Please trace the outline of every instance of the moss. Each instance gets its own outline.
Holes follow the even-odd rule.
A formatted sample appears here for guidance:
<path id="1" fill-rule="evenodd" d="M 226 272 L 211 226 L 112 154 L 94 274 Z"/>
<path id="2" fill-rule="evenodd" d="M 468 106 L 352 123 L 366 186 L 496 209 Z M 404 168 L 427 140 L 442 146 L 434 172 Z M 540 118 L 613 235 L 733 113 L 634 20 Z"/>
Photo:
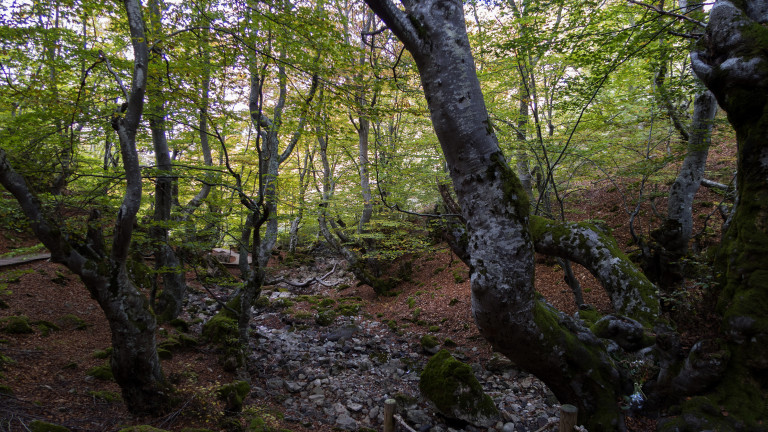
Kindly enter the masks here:
<path id="1" fill-rule="evenodd" d="M 169 360 L 173 358 L 173 353 L 170 351 L 166 349 L 159 347 L 158 346 L 157 351 L 158 357 L 162 360 Z"/>
<path id="2" fill-rule="evenodd" d="M 335 311 L 331 310 L 326 310 L 318 313 L 315 319 L 316 323 L 321 326 L 327 326 L 333 323 L 337 316 Z"/>
<path id="3" fill-rule="evenodd" d="M 452 348 L 458 346 L 456 342 L 449 338 L 446 338 L 443 343 L 444 346 L 447 347 Z"/>
<path id="4" fill-rule="evenodd" d="M 312 318 L 313 318 L 313 314 L 309 312 L 303 311 L 298 311 L 293 314 L 293 318 L 297 320 L 308 320 Z"/>
<path id="5" fill-rule="evenodd" d="M 250 390 L 250 386 L 248 382 L 244 381 L 235 381 L 235 382 L 223 385 L 217 390 L 217 394 L 220 400 L 222 400 L 225 404 L 225 411 L 238 412 L 242 411 L 244 398 L 247 396 Z"/>
<path id="6" fill-rule="evenodd" d="M 278 298 L 271 303 L 271 306 L 275 308 L 283 309 L 292 307 L 295 303 L 291 300 L 286 298 Z"/>
<path id="7" fill-rule="evenodd" d="M 619 313 L 632 318 L 647 326 L 656 322 L 659 314 L 659 303 L 656 288 L 619 247 L 615 240 L 611 235 L 604 232 L 600 227 L 586 222 L 572 223 L 560 223 L 538 216 L 531 216 L 529 226 L 534 242 L 547 236 L 551 236 L 555 243 L 560 243 L 562 239 L 570 237 L 577 233 L 582 245 L 588 240 L 582 233 L 591 231 L 599 235 L 602 246 L 607 250 L 607 254 L 614 259 L 619 259 L 612 265 L 611 276 L 616 279 L 632 281 L 630 292 L 622 293 L 616 293 L 625 297 L 633 296 L 632 300 L 626 297 L 624 305 L 632 308 L 616 311 Z M 581 255 L 588 256 L 585 250 Z M 604 287 L 609 291 L 613 287 Z"/>
<path id="8" fill-rule="evenodd" d="M 36 326 L 40 330 L 42 337 L 48 336 L 53 331 L 59 331 L 60 327 L 54 323 L 44 320 L 38 320 L 31 323 Z"/>
<path id="9" fill-rule="evenodd" d="M 0 384 L 0 394 L 8 395 L 12 395 L 14 394 L 13 389 L 9 386 L 4 384 Z"/>
<path id="10" fill-rule="evenodd" d="M 197 339 L 191 336 L 181 333 L 176 333 L 169 337 L 164 341 L 158 344 L 158 348 L 166 349 L 167 350 L 173 352 L 179 351 L 188 348 L 194 347 L 198 345 Z"/>
<path id="11" fill-rule="evenodd" d="M 189 323 L 180 318 L 175 318 L 170 321 L 171 325 L 185 333 L 189 331 Z"/>
<path id="12" fill-rule="evenodd" d="M 156 428 L 152 426 L 146 425 L 137 425 L 135 426 L 130 426 L 119 430 L 118 432 L 169 432 L 168 430 Z"/>
<path id="13" fill-rule="evenodd" d="M 320 300 L 318 304 L 319 307 L 324 308 L 328 308 L 333 306 L 336 304 L 335 300 L 329 298 L 325 298 L 321 300 Z"/>
<path id="14" fill-rule="evenodd" d="M 395 320 L 388 320 L 386 323 L 389 329 L 395 332 L 398 330 L 398 326 Z"/>
<path id="15" fill-rule="evenodd" d="M 66 314 L 56 320 L 58 324 L 61 328 L 67 329 L 84 330 L 91 326 L 85 321 L 77 316 L 73 314 Z"/>
<path id="16" fill-rule="evenodd" d="M 3 331 L 10 334 L 27 334 L 34 333 L 34 331 L 30 324 L 29 320 L 26 316 L 20 315 L 22 316 L 11 316 L 5 319 Z"/>
<path id="17" fill-rule="evenodd" d="M 349 304 L 339 305 L 336 309 L 337 314 L 343 316 L 354 316 L 358 314 L 362 306 L 360 303 L 351 303 Z"/>
<path id="18" fill-rule="evenodd" d="M 433 332 L 433 333 L 436 332 L 440 331 L 440 327 L 435 325 L 428 327 L 428 331 Z"/>
<path id="19" fill-rule="evenodd" d="M 453 274 L 454 282 L 457 284 L 463 283 L 465 281 L 465 277 L 461 270 L 457 269 L 454 269 L 452 273 Z"/>
<path id="20" fill-rule="evenodd" d="M 117 402 L 122 400 L 121 395 L 115 392 L 105 391 L 89 391 L 88 394 L 89 395 L 96 399 L 109 403 Z"/>
<path id="21" fill-rule="evenodd" d="M 584 321 L 588 327 L 596 323 L 603 315 L 593 306 L 588 306 L 585 308 L 583 308 L 578 311 L 578 315 L 580 319 L 584 320 Z"/>
<path id="22" fill-rule="evenodd" d="M 528 217 L 530 205 L 528 196 L 523 187 L 518 177 L 506 162 L 506 158 L 500 150 L 490 156 L 490 162 L 487 167 L 486 175 L 490 180 L 494 180 L 499 175 L 501 179 L 501 185 L 506 203 L 514 207 L 517 213 L 518 218 L 522 220 Z"/>
<path id="23" fill-rule="evenodd" d="M 578 379 L 579 383 L 590 387 L 580 390 L 596 397 L 591 411 L 579 406 L 579 422 L 584 425 L 590 430 L 614 430 L 617 419 L 622 415 L 615 399 L 620 395 L 621 382 L 616 382 L 612 367 L 602 355 L 603 351 L 600 347 L 591 346 L 581 342 L 574 333 L 560 324 L 560 318 L 558 314 L 540 301 L 535 302 L 533 319 L 542 334 L 541 342 L 543 352 L 560 352 L 567 357 L 566 361 L 569 365 L 568 370 L 564 372 L 573 374 L 573 379 Z"/>
<path id="24" fill-rule="evenodd" d="M 86 371 L 86 376 L 91 376 L 100 380 L 107 381 L 114 381 L 114 376 L 110 366 L 108 365 L 103 365 L 97 366 L 91 368 Z"/>
<path id="25" fill-rule="evenodd" d="M 239 341 L 239 330 L 237 320 L 232 310 L 239 311 L 240 305 L 240 298 L 239 296 L 227 303 L 227 308 L 223 308 L 213 317 L 203 325 L 202 335 L 203 339 L 219 347 L 220 351 L 219 361 L 223 368 L 228 371 L 233 371 L 244 364 L 245 360 Z"/>
<path id="26" fill-rule="evenodd" d="M 100 359 L 105 359 L 110 358 L 111 355 L 113 351 L 113 347 L 108 347 L 107 349 L 94 351 L 92 355 L 93 358 Z"/>
<path id="27" fill-rule="evenodd" d="M 422 347 L 428 349 L 430 349 L 435 347 L 439 345 L 439 341 L 434 336 L 428 335 L 423 335 L 420 341 Z"/>
<path id="28" fill-rule="evenodd" d="M 39 420 L 34 420 L 29 423 L 29 432 L 68 432 L 71 430 L 63 426 L 50 423 Z"/>
<path id="29" fill-rule="evenodd" d="M 465 413 L 470 417 L 462 419 L 469 421 L 479 421 L 487 424 L 487 420 L 498 417 L 498 411 L 490 397 L 483 393 L 482 387 L 473 374 L 470 366 L 457 360 L 446 350 L 441 350 L 429 360 L 420 377 L 419 388 L 423 396 L 432 401 L 440 412 L 447 416 L 456 418 L 461 413 Z"/>

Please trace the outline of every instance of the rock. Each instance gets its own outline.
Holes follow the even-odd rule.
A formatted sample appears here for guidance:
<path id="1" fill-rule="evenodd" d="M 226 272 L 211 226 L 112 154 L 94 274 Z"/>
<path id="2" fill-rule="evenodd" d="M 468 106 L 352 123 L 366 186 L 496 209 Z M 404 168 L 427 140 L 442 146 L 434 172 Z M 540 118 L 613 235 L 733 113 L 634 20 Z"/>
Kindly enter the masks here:
<path id="1" fill-rule="evenodd" d="M 406 411 L 406 419 L 412 423 L 421 426 L 430 425 L 432 419 L 427 415 L 425 411 L 418 409 L 410 409 Z"/>
<path id="2" fill-rule="evenodd" d="M 447 417 L 462 420 L 485 428 L 493 426 L 499 418 L 499 413 L 492 399 L 484 393 L 482 387 L 473 374 L 470 366 L 457 360 L 447 350 L 442 350 L 430 359 L 422 372 L 419 383 L 419 388 L 423 396 L 432 402 L 442 414 Z"/>
<path id="3" fill-rule="evenodd" d="M 515 432 L 515 424 L 511 422 L 509 422 L 504 424 L 501 430 L 503 432 Z"/>
<path id="4" fill-rule="evenodd" d="M 267 380 L 266 384 L 268 389 L 275 390 L 282 390 L 285 384 L 285 383 L 282 379 L 278 378 L 271 378 Z"/>
<path id="5" fill-rule="evenodd" d="M 344 326 L 331 332 L 324 336 L 324 339 L 335 342 L 349 339 L 356 333 L 361 329 L 357 326 L 353 324 L 351 325 Z"/>
<path id="6" fill-rule="evenodd" d="M 363 405 L 358 403 L 350 402 L 348 404 L 347 402 L 347 407 L 350 411 L 355 412 L 359 412 L 363 409 Z"/>
<path id="7" fill-rule="evenodd" d="M 340 414 L 336 419 L 336 426 L 344 430 L 356 430 L 358 427 L 357 421 L 355 420 L 347 414 Z"/>
<path id="8" fill-rule="evenodd" d="M 301 391 L 303 389 L 304 385 L 305 384 L 291 381 L 287 381 L 286 380 L 285 385 L 289 392 L 293 393 L 297 393 Z"/>
<path id="9" fill-rule="evenodd" d="M 506 371 L 515 367 L 515 363 L 502 354 L 494 352 L 488 362 L 486 366 L 486 370 L 496 373 L 502 373 Z"/>

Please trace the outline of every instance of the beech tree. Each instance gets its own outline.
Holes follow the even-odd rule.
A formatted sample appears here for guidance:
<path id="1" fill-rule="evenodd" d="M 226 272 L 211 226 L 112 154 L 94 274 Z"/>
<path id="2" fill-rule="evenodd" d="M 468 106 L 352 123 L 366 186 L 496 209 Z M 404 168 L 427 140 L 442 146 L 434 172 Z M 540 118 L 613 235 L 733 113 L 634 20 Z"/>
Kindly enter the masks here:
<path id="1" fill-rule="evenodd" d="M 134 54 L 132 79 L 125 103 L 113 115 L 112 126 L 118 134 L 126 186 L 121 205 L 115 217 L 113 238 L 108 244 L 103 237 L 101 216 L 98 210 L 92 210 L 85 238 L 80 238 L 55 224 L 44 211 L 39 200 L 30 189 L 26 180 L 10 165 L 6 151 L 0 148 L 0 182 L 18 201 L 30 222 L 34 233 L 51 253 L 52 260 L 65 265 L 80 278 L 103 310 L 110 326 L 113 351 L 109 361 L 116 381 L 121 388 L 124 400 L 130 411 L 137 414 L 158 413 L 169 407 L 170 387 L 163 374 L 156 348 L 155 333 L 157 326 L 154 314 L 150 311 L 147 298 L 137 287 L 130 275 L 127 264 L 130 258 L 130 246 L 142 194 L 142 181 L 136 144 L 136 134 L 143 113 L 148 74 L 149 56 L 144 20 L 140 4 L 135 0 L 125 0 L 124 5 Z"/>
<path id="2" fill-rule="evenodd" d="M 462 2 L 446 0 L 403 1 L 401 9 L 388 0 L 365 0 L 369 5 L 403 43 L 417 64 L 435 132 L 440 142 L 468 232 L 467 247 L 471 269 L 472 313 L 481 332 L 494 348 L 542 379 L 563 403 L 572 403 L 580 406 L 580 420 L 591 430 L 623 429 L 622 415 L 616 401 L 620 396 L 631 392 L 631 385 L 607 354 L 599 339 L 579 322 L 558 312 L 535 296 L 533 243 L 529 226 L 529 206 L 528 195 L 501 152 L 485 105 L 467 35 Z M 646 301 L 653 303 L 653 294 L 646 292 Z"/>
<path id="3" fill-rule="evenodd" d="M 687 402 L 687 410 L 696 414 L 689 416 L 689 428 L 707 428 L 722 430 L 765 429 L 764 421 L 768 418 L 768 406 L 764 403 L 768 385 L 765 379 L 768 367 L 768 255 L 764 252 L 768 246 L 768 167 L 765 156 L 768 137 L 768 58 L 766 51 L 768 37 L 768 3 L 751 0 L 736 2 L 717 0 L 711 10 L 706 31 L 691 56 L 694 71 L 714 95 L 736 131 L 738 150 L 737 192 L 734 212 L 723 235 L 716 259 L 716 275 L 718 279 L 717 312 L 723 316 L 722 329 L 730 359 L 725 375 L 708 395 Z M 711 414 L 713 408 L 716 413 L 727 412 L 729 416 Z"/>

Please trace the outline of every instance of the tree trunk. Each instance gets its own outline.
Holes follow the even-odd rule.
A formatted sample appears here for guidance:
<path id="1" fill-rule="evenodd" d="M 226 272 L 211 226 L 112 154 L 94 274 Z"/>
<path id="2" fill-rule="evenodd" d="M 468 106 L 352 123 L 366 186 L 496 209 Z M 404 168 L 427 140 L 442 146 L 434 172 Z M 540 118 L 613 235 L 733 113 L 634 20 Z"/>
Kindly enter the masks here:
<path id="1" fill-rule="evenodd" d="M 653 260 L 659 264 L 659 269 L 654 269 L 658 276 L 660 285 L 664 287 L 669 287 L 679 282 L 683 276 L 681 266 L 679 262 L 687 253 L 693 225 L 692 211 L 693 199 L 700 186 L 706 165 L 711 138 L 712 125 L 717 109 L 717 102 L 711 92 L 706 91 L 697 95 L 694 104 L 694 115 L 690 130 L 687 134 L 688 138 L 687 152 L 678 175 L 669 192 L 667 217 L 662 226 L 652 234 L 662 247 L 658 258 Z"/>
<path id="2" fill-rule="evenodd" d="M 155 182 L 155 199 L 153 223 L 149 231 L 154 246 L 155 266 L 156 273 L 153 278 L 153 295 L 156 291 L 158 278 L 162 279 L 162 288 L 157 301 L 153 306 L 161 322 L 171 320 L 177 317 L 181 311 L 186 288 L 185 276 L 175 252 L 169 243 L 169 223 L 171 219 L 171 208 L 173 204 L 173 181 L 172 166 L 165 128 L 165 106 L 162 88 L 165 69 L 162 59 L 162 45 L 158 44 L 150 60 L 150 68 L 147 93 L 148 97 L 148 114 L 156 162 L 157 176 Z M 149 7 L 151 37 L 158 41 L 162 32 L 162 10 L 159 0 L 150 0 Z"/>
<path id="3" fill-rule="evenodd" d="M 486 110 L 467 36 L 461 2 L 448 0 L 406 1 L 404 12 L 388 0 L 365 0 L 400 39 L 416 61 L 436 134 L 440 142 L 469 232 L 468 249 L 470 254 L 473 316 L 481 332 L 496 349 L 543 380 L 563 403 L 579 405 L 580 422 L 593 431 L 623 429 L 623 417 L 616 400 L 630 389 L 596 337 L 578 323 L 537 300 L 534 288 L 534 249 L 528 225 L 529 205 L 527 194 L 501 152 Z"/>
<path id="4" fill-rule="evenodd" d="M 716 260 L 716 272 L 721 289 L 717 307 L 723 318 L 723 327 L 731 352 L 731 360 L 724 379 L 700 404 L 717 407 L 716 413 L 728 411 L 729 416 L 718 419 L 732 427 L 738 422 L 743 422 L 747 429 L 764 429 L 763 421 L 768 418 L 768 406 L 765 402 L 768 386 L 765 379 L 768 368 L 768 248 L 768 95 L 768 56 L 765 49 L 768 38 L 768 4 L 759 1 L 731 2 L 719 0 L 713 6 L 705 35 L 692 56 L 693 69 L 716 97 L 736 132 L 738 146 L 737 197 L 734 214 L 723 236 Z"/>
<path id="5" fill-rule="evenodd" d="M 654 324 L 659 312 L 659 305 L 655 287 L 619 248 L 614 239 L 597 227 L 587 223 L 562 223 L 536 216 L 531 216 L 532 236 L 536 251 L 548 255 L 567 259 L 581 264 L 595 276 L 608 293 L 615 311 L 620 314 L 634 319 L 648 327 Z"/>

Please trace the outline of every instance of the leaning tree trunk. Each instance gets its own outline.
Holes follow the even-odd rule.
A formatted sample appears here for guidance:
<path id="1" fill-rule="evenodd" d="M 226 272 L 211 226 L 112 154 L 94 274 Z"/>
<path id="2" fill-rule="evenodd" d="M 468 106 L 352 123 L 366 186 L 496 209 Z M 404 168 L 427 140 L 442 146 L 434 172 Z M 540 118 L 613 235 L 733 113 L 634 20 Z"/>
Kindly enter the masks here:
<path id="1" fill-rule="evenodd" d="M 403 1 L 404 11 L 387 0 L 365 0 L 411 52 L 417 64 L 435 131 L 440 142 L 469 232 L 468 249 L 470 254 L 473 316 L 481 332 L 496 349 L 543 380 L 562 402 L 579 405 L 580 421 L 592 431 L 623 429 L 623 417 L 616 401 L 631 390 L 597 338 L 583 326 L 536 299 L 534 287 L 534 250 L 529 228 L 529 202 L 525 191 L 501 152 L 486 110 L 467 36 L 461 1 L 452 0 Z"/>
<path id="2" fill-rule="evenodd" d="M 768 3 L 751 0 L 733 3 L 720 0 L 712 7 L 706 32 L 692 56 L 693 69 L 714 95 L 736 131 L 738 147 L 737 178 L 738 189 L 735 211 L 719 248 L 716 263 L 716 274 L 721 286 L 718 308 L 723 317 L 723 329 L 729 343 L 731 358 L 724 380 L 706 397 L 697 399 L 701 420 L 707 410 L 714 408 L 716 413 L 727 412 L 729 417 L 707 416 L 713 423 L 718 420 L 734 428 L 738 421 L 755 430 L 765 429 L 764 421 L 768 418 L 768 406 L 765 402 L 768 391 L 768 315 L 768 190 L 768 72 L 768 53 L 766 49 L 768 38 Z M 726 426 L 714 425 L 722 431 Z"/>
<path id="3" fill-rule="evenodd" d="M 126 270 L 130 244 L 142 193 L 141 174 L 136 146 L 136 132 L 143 112 L 148 60 L 148 52 L 140 3 L 134 0 L 125 0 L 124 4 L 127 13 L 134 54 L 133 80 L 122 113 L 113 117 L 112 126 L 118 132 L 126 180 L 126 189 L 120 209 L 116 215 L 111 250 L 106 249 L 96 210 L 91 215 L 86 241 L 76 243 L 78 237 L 68 235 L 44 216 L 37 197 L 32 195 L 25 180 L 12 169 L 4 151 L 0 148 L 0 182 L 19 202 L 37 237 L 50 250 L 52 260 L 63 264 L 80 277 L 105 314 L 110 326 L 113 350 L 110 363 L 117 384 L 121 387 L 123 398 L 129 410 L 135 414 L 159 414 L 169 407 L 170 387 L 163 375 L 157 351 L 155 338 L 156 322 L 154 315 L 149 309 L 148 300 L 131 281 Z"/>

